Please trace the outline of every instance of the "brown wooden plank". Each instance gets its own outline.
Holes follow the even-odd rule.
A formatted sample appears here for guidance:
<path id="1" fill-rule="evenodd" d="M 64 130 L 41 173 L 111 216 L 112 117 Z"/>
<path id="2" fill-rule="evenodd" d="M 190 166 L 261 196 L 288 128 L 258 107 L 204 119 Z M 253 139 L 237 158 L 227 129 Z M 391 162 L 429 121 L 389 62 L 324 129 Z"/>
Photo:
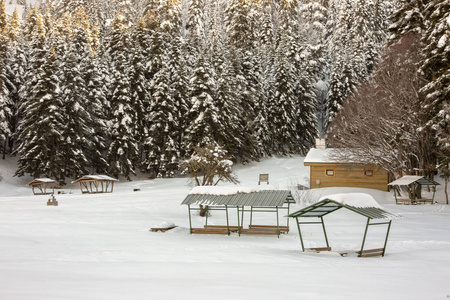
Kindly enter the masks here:
<path id="1" fill-rule="evenodd" d="M 315 251 L 319 252 L 324 251 L 331 251 L 331 247 L 319 247 L 315 248 L 306 248 L 305 250 Z"/>

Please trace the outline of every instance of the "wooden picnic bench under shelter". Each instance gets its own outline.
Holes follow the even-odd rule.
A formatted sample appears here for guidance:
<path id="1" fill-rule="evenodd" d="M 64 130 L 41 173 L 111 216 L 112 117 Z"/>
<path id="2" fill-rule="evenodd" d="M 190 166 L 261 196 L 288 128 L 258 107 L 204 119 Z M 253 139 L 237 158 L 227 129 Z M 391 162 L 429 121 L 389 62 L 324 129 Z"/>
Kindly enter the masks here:
<path id="1" fill-rule="evenodd" d="M 28 185 L 32 187 L 32 192 L 33 190 L 34 195 L 43 195 L 54 194 L 55 185 L 58 181 L 48 178 L 37 178 L 30 182 Z"/>
<path id="2" fill-rule="evenodd" d="M 400 217 L 399 215 L 391 213 L 383 209 L 370 195 L 362 193 L 353 193 L 349 194 L 342 194 L 330 195 L 323 198 L 318 202 L 288 215 L 296 220 L 303 253 L 304 251 L 331 251 L 326 231 L 323 217 L 340 209 L 345 208 L 367 218 L 366 226 L 361 246 L 359 251 L 355 251 L 359 257 L 378 256 L 384 256 L 390 230 L 392 220 Z M 305 248 L 301 227 L 309 224 L 318 224 L 322 226 L 326 247 L 310 248 Z M 374 249 L 365 249 L 365 244 L 368 232 L 370 226 L 388 225 L 383 247 Z M 353 251 L 340 251 L 341 255 L 344 256 Z M 318 219 L 318 221 L 311 221 L 311 219 Z"/>
<path id="3" fill-rule="evenodd" d="M 194 188 L 186 197 L 182 203 L 188 207 L 190 230 L 190 234 L 229 234 L 236 231 L 239 235 L 244 234 L 257 234 L 278 235 L 289 232 L 289 219 L 287 218 L 285 223 L 281 224 L 279 216 L 279 211 L 285 211 L 289 214 L 290 203 L 295 203 L 290 191 L 286 190 L 255 190 L 247 188 L 231 187 L 199 186 Z M 225 211 L 225 219 L 223 225 L 212 225 L 208 224 L 208 213 L 206 213 L 204 228 L 192 228 L 192 211 L 198 211 L 203 209 L 210 211 Z M 256 213 L 275 213 L 274 224 L 253 224 L 253 215 Z M 244 228 L 244 212 L 249 213 L 249 221 L 248 228 Z M 237 217 L 236 224 L 231 224 L 230 219 L 231 213 L 235 213 Z"/>
<path id="4" fill-rule="evenodd" d="M 436 190 L 436 186 L 440 184 L 427 177 L 423 176 L 406 175 L 388 184 L 390 186 L 394 187 L 394 196 L 397 204 L 401 203 L 406 204 L 410 204 L 429 203 L 433 204 Z M 428 190 L 423 191 L 425 186 Z"/>
<path id="5" fill-rule="evenodd" d="M 112 193 L 113 191 L 114 182 L 118 181 L 117 179 L 110 177 L 106 175 L 85 175 L 71 183 L 79 183 L 80 188 L 82 193 L 87 193 L 91 194 L 98 193 Z"/>

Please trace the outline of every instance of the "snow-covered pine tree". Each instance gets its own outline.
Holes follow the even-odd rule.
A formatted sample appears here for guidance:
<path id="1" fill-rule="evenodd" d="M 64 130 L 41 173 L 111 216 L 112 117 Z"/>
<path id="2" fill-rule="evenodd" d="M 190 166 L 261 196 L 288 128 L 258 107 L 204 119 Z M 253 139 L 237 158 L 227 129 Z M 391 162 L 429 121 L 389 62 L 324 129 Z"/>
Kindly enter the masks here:
<path id="1" fill-rule="evenodd" d="M 219 141 L 216 139 L 217 135 L 217 122 L 220 112 L 216 106 L 214 101 L 215 97 L 216 84 L 210 63 L 205 58 L 205 53 L 198 58 L 196 67 L 190 80 L 190 87 L 189 96 L 192 106 L 189 115 L 189 120 L 190 124 L 186 131 L 186 135 L 184 141 L 184 147 L 187 157 L 191 155 L 196 147 L 204 147 L 207 145 L 218 145 Z"/>
<path id="2" fill-rule="evenodd" d="M 91 105 L 88 101 L 88 97 L 89 93 L 86 80 L 86 75 L 84 72 L 88 68 L 91 51 L 89 40 L 89 23 L 88 18 L 83 8 L 79 8 L 74 14 L 72 27 L 69 31 L 72 33 L 68 39 L 67 51 L 63 56 L 61 60 L 62 64 L 60 71 L 62 98 L 64 109 L 63 109 L 66 125 L 62 137 L 65 143 L 60 147 L 63 149 L 67 175 L 76 178 L 87 173 L 91 163 L 91 159 L 88 155 L 93 147 L 98 145 L 93 142 L 96 125 L 90 110 Z"/>
<path id="3" fill-rule="evenodd" d="M 275 66 L 273 82 L 273 98 L 269 100 L 268 111 L 268 122 L 270 127 L 270 131 L 272 135 L 272 152 L 275 154 L 284 155 L 294 153 L 298 153 L 300 145 L 300 139 L 297 131 L 296 100 L 295 89 L 297 80 L 294 66 L 288 57 L 285 55 L 290 48 L 290 43 L 293 39 L 286 32 L 281 38 L 277 50 L 277 58 L 275 62 Z"/>
<path id="4" fill-rule="evenodd" d="M 139 22 L 134 25 L 131 29 L 131 38 L 133 42 L 130 49 L 131 55 L 131 61 L 129 71 L 129 78 L 133 83 L 130 87 L 130 92 L 132 104 L 135 114 L 136 123 L 134 125 L 134 131 L 141 153 L 142 151 L 142 147 L 146 134 L 148 120 L 146 118 L 146 111 L 150 104 L 151 96 L 149 91 L 150 87 L 148 79 L 146 78 L 147 50 L 150 45 L 149 38 L 145 21 L 142 17 Z"/>
<path id="5" fill-rule="evenodd" d="M 400 4 L 400 8 L 393 13 L 390 18 L 391 24 L 389 27 L 389 42 L 391 43 L 399 41 L 400 37 L 404 36 L 408 33 L 412 33 L 421 34 L 424 28 L 425 23 L 423 19 L 423 13 L 425 9 L 426 4 L 430 0 L 399 0 Z"/>
<path id="6" fill-rule="evenodd" d="M 6 70 L 6 87 L 8 91 L 10 101 L 8 107 L 8 108 L 11 113 L 8 119 L 8 123 L 11 133 L 8 138 L 8 143 L 9 151 L 12 152 L 14 148 L 15 136 L 19 118 L 19 108 L 23 100 L 19 92 L 20 89 L 24 82 L 26 65 L 27 64 L 23 40 L 20 29 L 21 24 L 18 9 L 16 8 L 11 19 L 6 33 L 8 37 L 8 43 L 5 61 Z"/>
<path id="7" fill-rule="evenodd" d="M 6 10 L 6 5 L 5 0 L 0 0 L 0 33 L 4 34 L 8 25 L 8 18 Z"/>
<path id="8" fill-rule="evenodd" d="M 25 101 L 20 108 L 24 115 L 19 124 L 19 136 L 20 144 L 17 151 L 20 157 L 18 163 L 17 176 L 23 176 L 26 172 L 35 177 L 46 176 L 64 183 L 65 173 L 64 153 L 59 150 L 62 140 L 61 136 L 65 125 L 65 121 L 61 113 L 63 106 L 60 95 L 59 84 L 59 79 L 56 75 L 58 68 L 56 54 L 53 48 L 48 49 L 46 45 L 45 32 L 42 15 L 38 14 L 32 37 L 30 65 L 26 78 L 28 84 L 24 86 L 22 91 Z"/>
<path id="9" fill-rule="evenodd" d="M 6 65 L 7 59 L 7 50 L 8 40 L 6 35 L 6 31 L 4 28 L 0 33 L 0 144 L 0 150 L 2 150 L 3 155 L 3 159 L 5 158 L 7 145 L 8 140 L 12 133 L 11 130 L 10 121 L 12 118 L 11 104 L 11 100 L 9 96 L 9 92 L 6 86 L 7 76 L 7 70 Z"/>
<path id="10" fill-rule="evenodd" d="M 128 49 L 131 48 L 128 29 L 124 23 L 124 18 L 118 13 L 114 20 L 111 36 L 108 47 L 108 56 L 114 58 L 114 62 L 111 67 L 112 76 L 111 83 L 111 95 L 110 104 L 111 112 L 110 133 L 111 143 L 109 147 L 108 153 L 109 173 L 116 177 L 122 175 L 129 179 L 131 174 L 135 174 L 135 169 L 138 165 L 140 158 L 134 127 L 136 121 L 130 94 L 130 89 L 131 83 L 128 76 L 129 66 L 129 58 Z"/>
<path id="11" fill-rule="evenodd" d="M 426 109 L 428 118 L 428 124 L 435 133 L 438 149 L 436 153 L 440 161 L 439 165 L 442 171 L 449 176 L 448 172 L 450 160 L 450 58 L 450 2 L 441 0 L 431 0 L 424 10 L 425 28 L 422 39 L 423 47 L 422 53 L 424 58 L 421 69 L 428 82 L 420 91 L 424 98 L 424 108 Z"/>

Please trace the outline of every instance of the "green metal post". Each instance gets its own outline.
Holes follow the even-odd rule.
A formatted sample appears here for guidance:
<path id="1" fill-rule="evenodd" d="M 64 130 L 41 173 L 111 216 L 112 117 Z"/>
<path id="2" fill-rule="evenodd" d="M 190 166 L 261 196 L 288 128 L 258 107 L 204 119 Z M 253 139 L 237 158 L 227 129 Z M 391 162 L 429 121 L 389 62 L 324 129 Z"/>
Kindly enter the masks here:
<path id="1" fill-rule="evenodd" d="M 297 226 L 299 234 L 301 244 L 302 248 L 302 251 L 305 252 L 304 244 L 303 241 L 301 232 L 300 228 L 300 224 L 297 216 L 296 218 Z"/>
<path id="2" fill-rule="evenodd" d="M 228 235 L 230 235 L 229 224 L 228 209 L 226 204 L 225 207 L 226 213 L 227 225 L 227 229 Z"/>
<path id="3" fill-rule="evenodd" d="M 362 243 L 359 257 L 361 257 L 363 253 L 364 247 L 365 242 L 368 230 L 370 219 L 369 217 L 367 220 L 366 227 Z"/>
<path id="4" fill-rule="evenodd" d="M 386 235 L 386 237 L 383 249 L 382 257 L 384 257 L 386 249 L 388 238 L 390 232 L 390 228 L 391 226 L 392 220 L 390 220 L 389 223 Z"/>
<path id="5" fill-rule="evenodd" d="M 397 205 L 398 203 L 397 199 L 397 195 L 396 190 L 397 190 L 397 186 L 394 186 L 394 195 L 396 203 Z"/>
<path id="6" fill-rule="evenodd" d="M 238 234 L 240 237 L 240 225 L 239 210 L 239 206 L 236 206 L 237 210 L 237 218 L 238 230 Z"/>
<path id="7" fill-rule="evenodd" d="M 434 204 L 434 200 L 436 191 L 436 184 L 433 188 L 433 195 L 432 200 L 432 204 Z"/>
<path id="8" fill-rule="evenodd" d="M 279 217 L 278 206 L 276 206 L 277 222 L 277 233 L 278 239 L 280 235 L 279 222 Z"/>
<path id="9" fill-rule="evenodd" d="M 209 215 L 208 211 L 209 207 L 207 205 L 206 207 L 206 212 L 205 219 L 206 217 L 205 221 L 205 225 L 208 225 L 208 213 Z"/>
<path id="10" fill-rule="evenodd" d="M 192 234 L 192 225 L 191 216 L 191 212 L 190 205 L 188 205 L 189 222 L 190 228 L 190 234 Z"/>
<path id="11" fill-rule="evenodd" d="M 325 227 L 322 215 L 320 218 L 321 220 L 323 230 L 324 234 L 327 247 L 329 248 L 329 244 L 327 236 Z"/>
<path id="12" fill-rule="evenodd" d="M 288 203 L 288 211 L 287 215 L 291 214 L 290 213 L 290 203 Z M 289 228 L 289 221 L 290 221 L 288 216 L 287 219 L 287 225 Z"/>
<path id="13" fill-rule="evenodd" d="M 250 221 L 249 225 L 252 225 L 252 220 L 253 210 L 253 206 L 251 206 L 250 215 Z"/>

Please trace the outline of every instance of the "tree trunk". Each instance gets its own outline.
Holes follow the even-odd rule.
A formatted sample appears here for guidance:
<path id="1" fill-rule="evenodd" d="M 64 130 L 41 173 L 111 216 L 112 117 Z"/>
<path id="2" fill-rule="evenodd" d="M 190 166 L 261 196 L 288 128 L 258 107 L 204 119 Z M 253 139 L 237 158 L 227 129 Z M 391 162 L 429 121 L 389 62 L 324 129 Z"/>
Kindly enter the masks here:
<path id="1" fill-rule="evenodd" d="M 207 215 L 208 211 L 208 207 L 207 205 L 203 206 L 204 205 L 199 205 L 200 209 L 200 213 L 198 214 L 202 217 L 205 217 Z"/>

